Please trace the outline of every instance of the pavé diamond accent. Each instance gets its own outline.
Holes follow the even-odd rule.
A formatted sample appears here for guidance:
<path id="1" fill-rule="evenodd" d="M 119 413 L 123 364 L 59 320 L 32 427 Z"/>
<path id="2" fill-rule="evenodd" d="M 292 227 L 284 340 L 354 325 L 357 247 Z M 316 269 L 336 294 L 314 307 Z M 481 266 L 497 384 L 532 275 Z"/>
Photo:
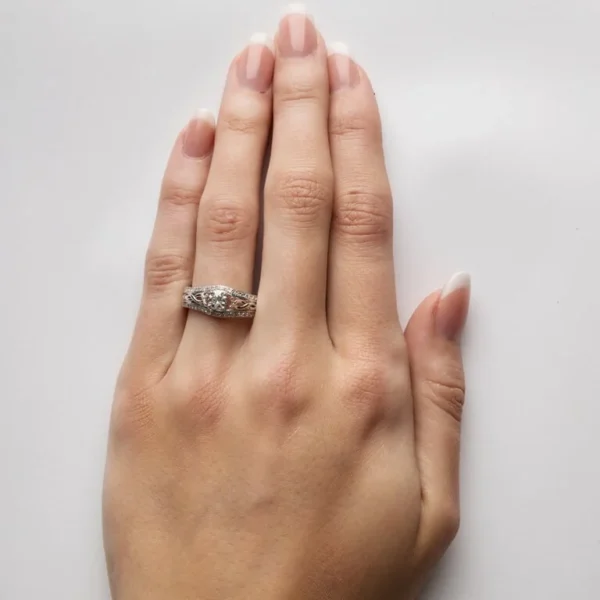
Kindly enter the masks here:
<path id="1" fill-rule="evenodd" d="M 214 285 L 186 289 L 183 296 L 183 306 L 189 309 L 198 311 L 213 317 L 224 318 L 253 318 L 256 311 L 256 306 L 257 296 L 224 286 Z"/>

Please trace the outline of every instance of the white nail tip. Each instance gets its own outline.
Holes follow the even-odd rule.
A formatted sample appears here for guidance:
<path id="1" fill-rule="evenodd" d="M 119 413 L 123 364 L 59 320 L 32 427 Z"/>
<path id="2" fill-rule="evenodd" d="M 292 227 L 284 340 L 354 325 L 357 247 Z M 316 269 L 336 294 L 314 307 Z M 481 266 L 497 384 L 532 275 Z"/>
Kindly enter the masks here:
<path id="1" fill-rule="evenodd" d="M 442 299 L 448 296 L 452 293 L 458 290 L 463 289 L 470 289 L 471 285 L 471 278 L 469 274 L 464 272 L 459 272 L 452 276 L 451 278 L 445 286 L 442 291 L 441 297 Z"/>
<path id="2" fill-rule="evenodd" d="M 307 6 L 302 3 L 290 3 L 285 10 L 285 14 L 302 14 L 307 15 L 308 13 Z"/>
<path id="3" fill-rule="evenodd" d="M 273 51 L 274 49 L 274 45 L 272 37 L 265 33 L 256 33 L 251 36 L 249 43 L 252 45 L 262 45 L 267 47 Z"/>
<path id="4" fill-rule="evenodd" d="M 340 42 L 335 42 L 328 45 L 328 55 L 331 56 L 335 54 L 343 55 L 348 57 L 350 54 L 348 46 L 344 43 Z"/>
<path id="5" fill-rule="evenodd" d="M 210 110 L 206 109 L 197 110 L 194 118 L 199 119 L 197 120 L 202 120 L 211 124 L 214 126 L 215 124 L 215 118 L 213 114 Z"/>

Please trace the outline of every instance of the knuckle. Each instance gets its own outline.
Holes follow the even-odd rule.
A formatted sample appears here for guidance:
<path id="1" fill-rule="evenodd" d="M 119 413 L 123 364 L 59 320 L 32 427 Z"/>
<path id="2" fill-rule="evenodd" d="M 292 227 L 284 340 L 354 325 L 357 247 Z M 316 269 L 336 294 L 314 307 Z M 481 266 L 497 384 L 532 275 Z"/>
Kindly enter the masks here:
<path id="1" fill-rule="evenodd" d="M 361 419 L 366 421 L 368 428 L 390 418 L 395 413 L 395 409 L 400 405 L 397 396 L 402 394 L 407 385 L 400 373 L 392 364 L 383 360 L 374 360 L 360 365 L 353 365 L 350 376 L 344 377 L 342 398 L 351 411 Z"/>
<path id="2" fill-rule="evenodd" d="M 437 407 L 458 423 L 461 422 L 465 398 L 465 387 L 464 378 L 462 374 L 462 369 L 457 368 L 444 371 L 435 377 L 426 378 L 421 388 L 424 399 Z"/>
<path id="3" fill-rule="evenodd" d="M 294 104 L 305 104 L 318 103 L 322 101 L 322 92 L 313 77 L 294 77 L 286 80 L 279 84 L 275 90 L 275 98 L 277 102 L 283 105 Z"/>
<path id="4" fill-rule="evenodd" d="M 366 139 L 376 141 L 380 141 L 381 135 L 381 129 L 379 120 L 376 111 L 365 110 L 361 112 L 332 114 L 330 118 L 329 129 L 331 137 L 341 137 L 349 139 Z"/>
<path id="5" fill-rule="evenodd" d="M 390 239 L 392 234 L 392 202 L 390 192 L 376 192 L 357 189 L 352 189 L 341 194 L 336 203 L 333 219 L 333 227 L 342 235 L 358 241 L 386 241 Z"/>
<path id="6" fill-rule="evenodd" d="M 174 386 L 170 401 L 171 412 L 179 430 L 193 437 L 200 432 L 213 429 L 225 414 L 225 400 L 222 387 L 219 383 L 221 377 L 206 377 L 200 380 L 196 380 Z"/>
<path id="7" fill-rule="evenodd" d="M 244 135 L 262 135 L 266 128 L 266 119 L 255 112 L 236 110 L 238 111 L 225 111 L 220 117 L 220 123 L 223 129 L 227 130 L 233 133 Z"/>
<path id="8" fill-rule="evenodd" d="M 370 405 L 375 404 L 379 404 L 382 398 L 386 396 L 388 388 L 388 374 L 382 365 L 374 364 L 366 368 L 364 367 L 356 369 L 348 381 L 348 391 L 352 401 L 362 404 L 366 403 Z"/>
<path id="9" fill-rule="evenodd" d="M 168 206 L 179 206 L 198 205 L 200 200 L 201 190 L 184 186 L 172 181 L 166 180 L 163 184 L 160 202 Z"/>
<path id="10" fill-rule="evenodd" d="M 145 281 L 146 289 L 151 292 L 159 292 L 175 283 L 187 283 L 192 269 L 192 261 L 190 257 L 172 253 L 164 253 L 150 250 L 146 256 L 145 275 Z"/>
<path id="11" fill-rule="evenodd" d="M 206 209 L 203 216 L 203 224 L 209 241 L 228 243 L 244 240 L 255 235 L 257 215 L 255 210 L 251 209 L 254 203 L 241 201 L 233 202 L 229 199 L 213 197 L 206 200 Z"/>
<path id="12" fill-rule="evenodd" d="M 310 395 L 303 381 L 297 352 L 293 350 L 288 350 L 273 354 L 273 358 L 265 358 L 259 362 L 260 366 L 254 372 L 256 399 L 255 403 L 259 412 L 263 414 L 275 412 L 285 421 L 292 421 L 307 408 L 310 401 Z"/>
<path id="13" fill-rule="evenodd" d="M 277 201 L 285 214 L 296 223 L 312 224 L 321 219 L 329 213 L 332 197 L 331 186 L 331 176 L 314 172 L 292 173 L 277 178 L 270 189 L 272 195 Z"/>

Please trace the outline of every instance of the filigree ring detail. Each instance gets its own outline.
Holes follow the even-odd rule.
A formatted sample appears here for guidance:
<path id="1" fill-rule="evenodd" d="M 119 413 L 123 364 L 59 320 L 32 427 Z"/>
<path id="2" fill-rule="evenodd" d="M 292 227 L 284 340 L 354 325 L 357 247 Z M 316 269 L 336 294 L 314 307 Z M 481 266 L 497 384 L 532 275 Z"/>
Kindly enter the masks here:
<path id="1" fill-rule="evenodd" d="M 253 318 L 256 311 L 257 296 L 252 294 L 221 285 L 211 285 L 207 286 L 186 288 L 183 297 L 183 304 L 184 308 L 201 312 L 209 316 L 219 318 Z"/>

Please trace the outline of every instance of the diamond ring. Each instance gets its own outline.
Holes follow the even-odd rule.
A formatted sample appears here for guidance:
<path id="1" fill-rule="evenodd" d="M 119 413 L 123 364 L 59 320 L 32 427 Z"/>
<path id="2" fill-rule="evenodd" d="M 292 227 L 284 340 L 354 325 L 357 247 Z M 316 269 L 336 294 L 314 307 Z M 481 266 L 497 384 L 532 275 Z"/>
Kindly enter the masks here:
<path id="1" fill-rule="evenodd" d="M 225 286 L 219 285 L 209 285 L 211 286 L 193 287 L 189 287 L 184 291 L 183 300 L 183 307 L 192 310 L 198 311 L 210 316 L 220 318 L 253 318 L 256 311 L 257 296 Z"/>

